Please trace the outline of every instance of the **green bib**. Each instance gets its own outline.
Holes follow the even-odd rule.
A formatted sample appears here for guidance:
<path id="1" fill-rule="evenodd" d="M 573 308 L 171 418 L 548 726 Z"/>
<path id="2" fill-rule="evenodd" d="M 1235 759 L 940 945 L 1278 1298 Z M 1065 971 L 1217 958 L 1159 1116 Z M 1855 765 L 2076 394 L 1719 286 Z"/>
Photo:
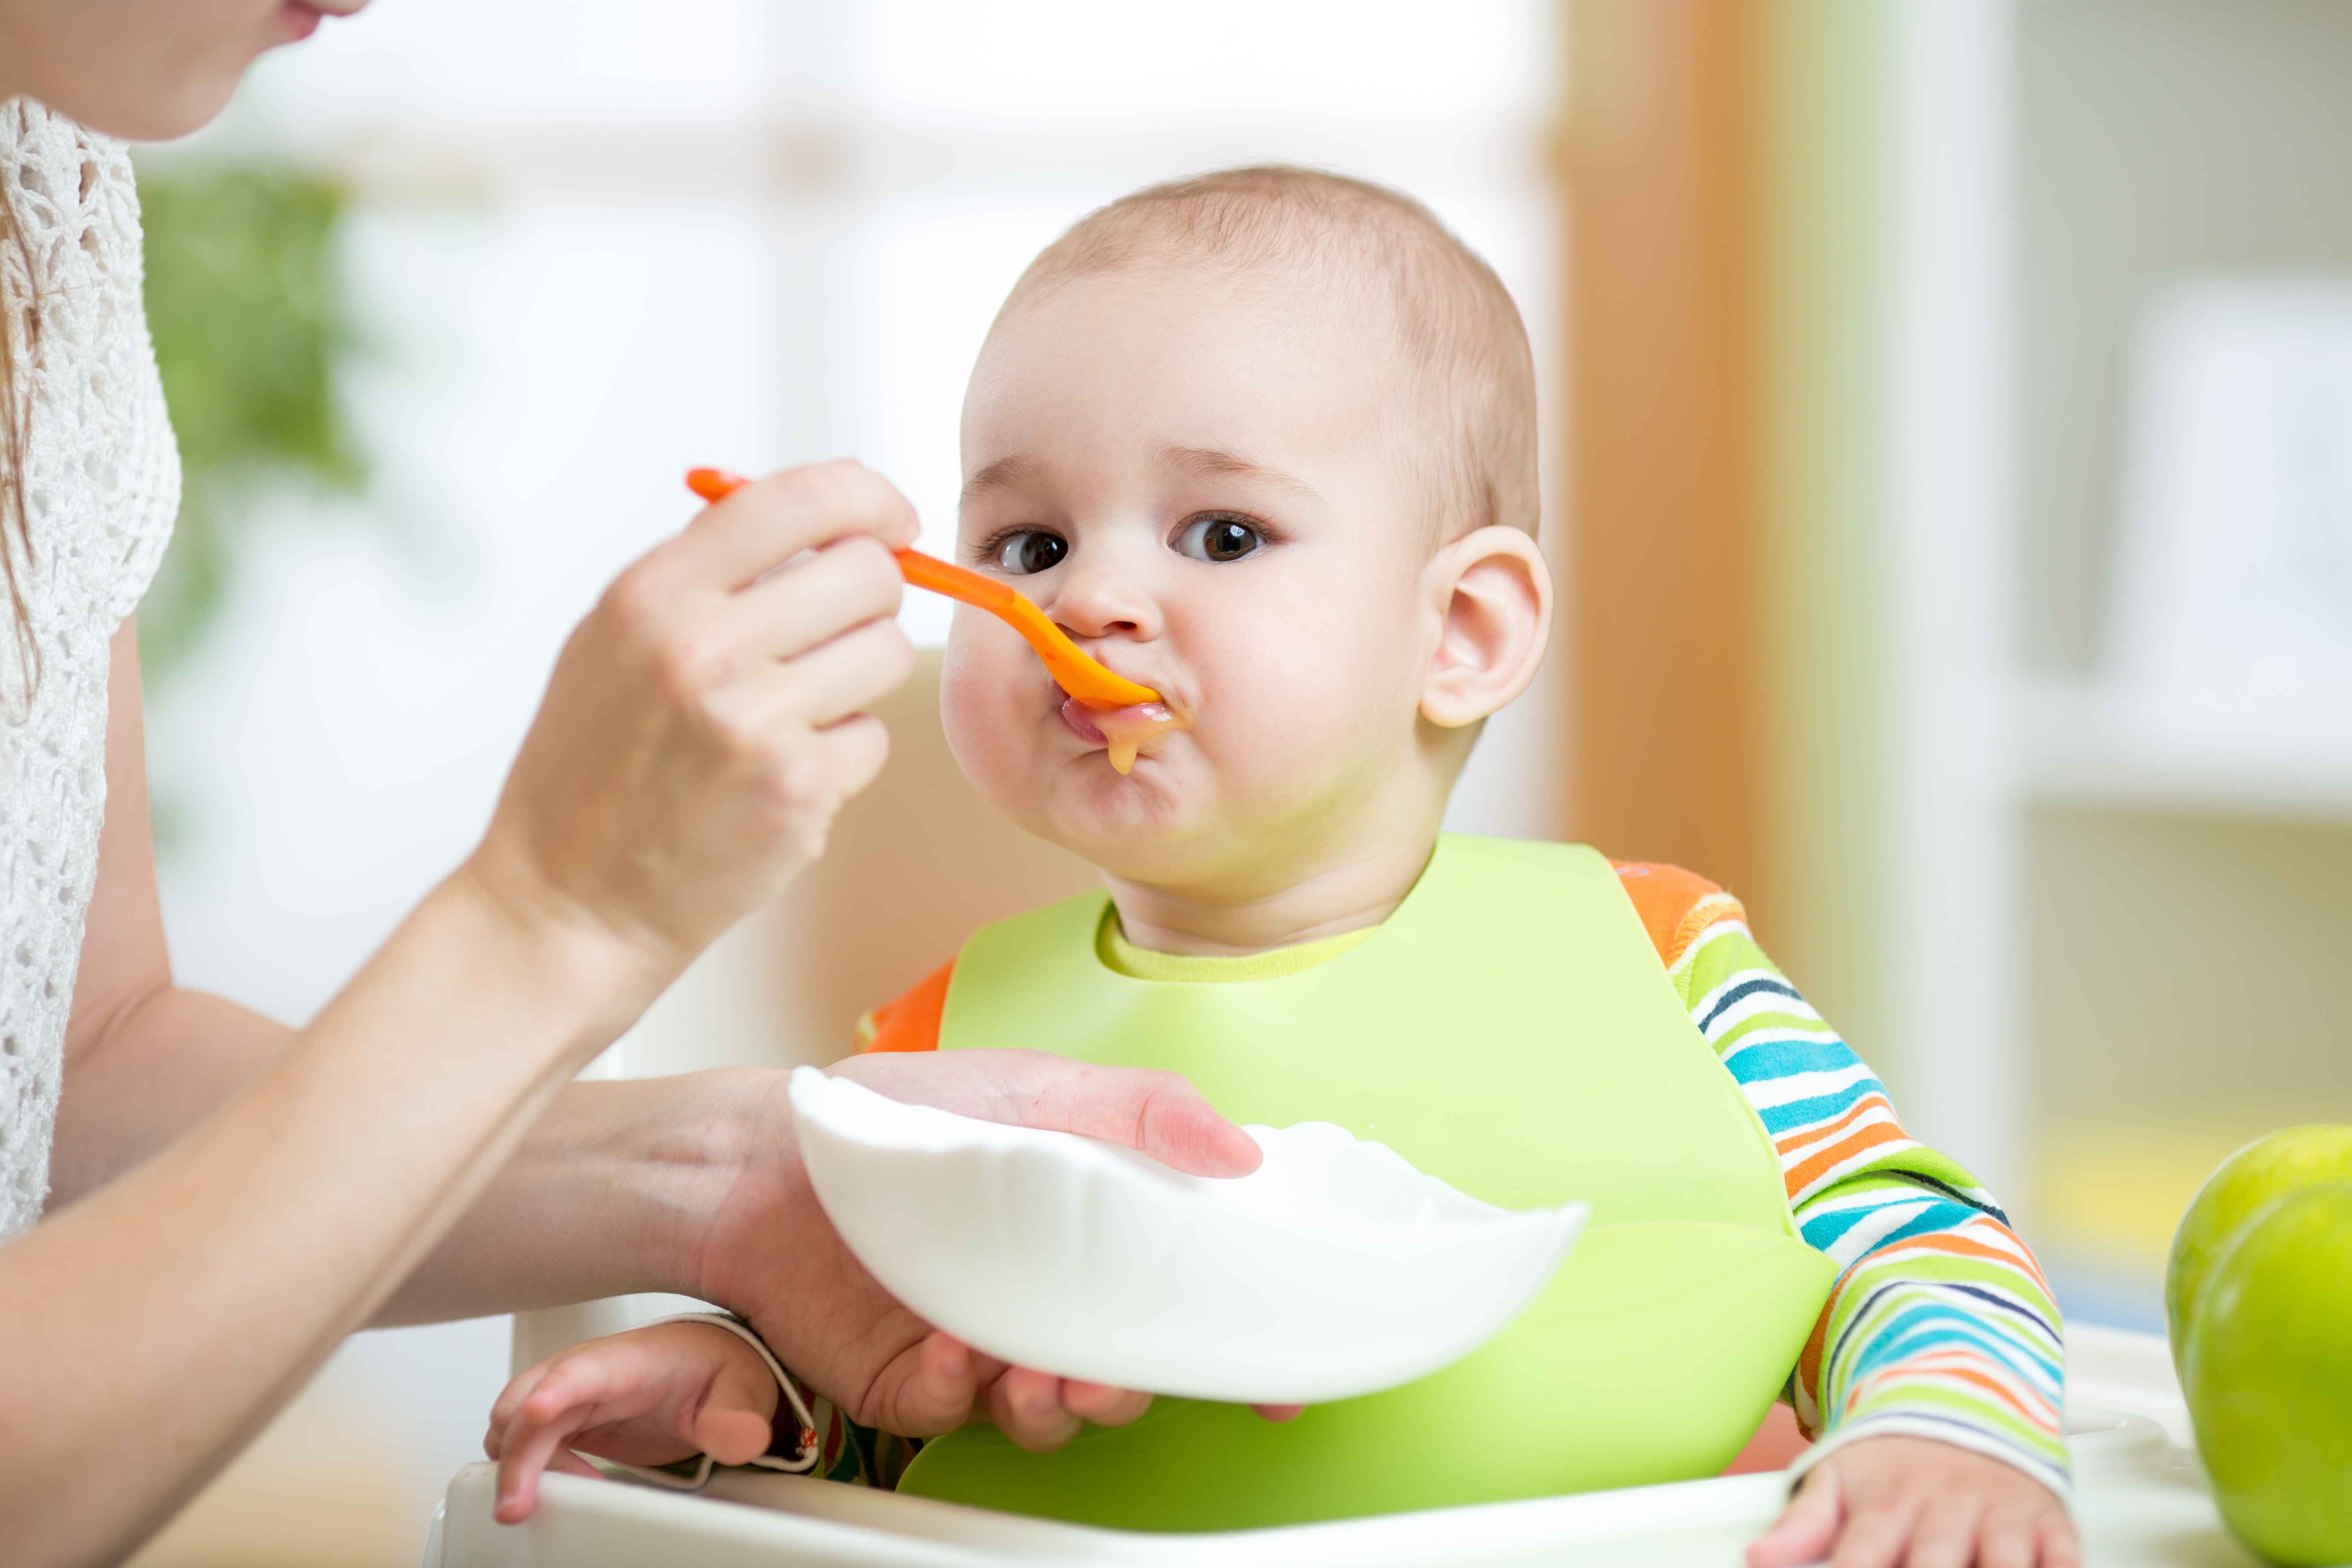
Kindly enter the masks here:
<path id="1" fill-rule="evenodd" d="M 1104 966 L 1095 944 L 1108 900 L 1091 894 L 982 929 L 957 959 L 940 1025 L 941 1048 L 1037 1047 L 1093 1062 L 1178 1070 L 1235 1122 L 1335 1121 L 1475 1197 L 1510 1209 L 1587 1201 L 1591 1225 L 1543 1295 L 1496 1339 L 1455 1365 L 1394 1391 L 1310 1408 L 1289 1425 L 1270 1424 L 1244 1407 L 1165 1398 L 1127 1428 L 1088 1428 L 1057 1454 L 1028 1455 L 991 1427 L 971 1426 L 925 1446 L 900 1485 L 917 1495 L 1112 1527 L 1168 1531 L 1249 1528 L 1665 1481 L 1715 1474 L 1738 1452 L 1784 1384 L 1833 1282 L 1833 1265 L 1796 1236 L 1775 1151 L 1743 1095 L 1686 1015 L 1612 868 L 1591 848 L 1445 836 L 1410 896 L 1371 937 L 1321 964 L 1280 978 L 1203 984 L 1139 981 Z"/>

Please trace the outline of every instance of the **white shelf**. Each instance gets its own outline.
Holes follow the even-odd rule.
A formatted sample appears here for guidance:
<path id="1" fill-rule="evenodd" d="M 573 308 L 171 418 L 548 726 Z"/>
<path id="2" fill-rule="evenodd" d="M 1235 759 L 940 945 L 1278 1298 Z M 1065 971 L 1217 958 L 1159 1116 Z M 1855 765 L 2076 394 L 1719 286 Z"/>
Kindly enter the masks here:
<path id="1" fill-rule="evenodd" d="M 2015 688 L 2010 706 L 2017 791 L 2026 803 L 2196 813 L 2268 819 L 2352 824 L 2352 699 L 2258 704 L 2200 704 L 2085 685 L 2042 682 Z"/>

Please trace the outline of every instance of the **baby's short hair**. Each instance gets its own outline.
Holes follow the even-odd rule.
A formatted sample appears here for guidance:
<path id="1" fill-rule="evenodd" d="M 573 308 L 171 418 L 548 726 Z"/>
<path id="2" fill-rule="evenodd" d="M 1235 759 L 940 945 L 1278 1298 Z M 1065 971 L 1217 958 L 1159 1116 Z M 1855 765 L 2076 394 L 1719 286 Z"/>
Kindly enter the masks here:
<path id="1" fill-rule="evenodd" d="M 1216 172 L 1146 187 L 1088 214 L 1034 259 L 1003 309 L 1008 317 L 1021 302 L 1066 279 L 1133 268 L 1204 262 L 1242 272 L 1292 267 L 1328 280 L 1367 286 L 1368 302 L 1389 309 L 1406 366 L 1419 383 L 1435 434 L 1418 463 L 1430 481 L 1438 537 L 1447 540 L 1496 522 L 1536 532 L 1539 514 L 1533 363 L 1525 327 L 1510 294 L 1492 269 L 1417 200 L 1385 186 L 1327 172 L 1286 165 L 1263 165 Z"/>

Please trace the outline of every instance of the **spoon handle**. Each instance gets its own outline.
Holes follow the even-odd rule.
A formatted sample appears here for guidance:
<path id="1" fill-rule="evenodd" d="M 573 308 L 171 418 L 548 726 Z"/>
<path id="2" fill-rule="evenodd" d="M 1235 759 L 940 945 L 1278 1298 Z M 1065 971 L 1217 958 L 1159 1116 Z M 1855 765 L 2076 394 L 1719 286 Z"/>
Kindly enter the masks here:
<path id="1" fill-rule="evenodd" d="M 1078 647 L 1035 604 L 1009 586 L 980 574 L 910 549 L 893 552 L 906 583 L 982 609 L 1006 622 L 1027 641 L 1065 691 L 1087 707 L 1109 709 L 1159 701 L 1158 692 L 1112 672 Z M 717 502 L 748 481 L 722 468 L 697 468 L 687 473 L 688 488 L 707 501 Z"/>

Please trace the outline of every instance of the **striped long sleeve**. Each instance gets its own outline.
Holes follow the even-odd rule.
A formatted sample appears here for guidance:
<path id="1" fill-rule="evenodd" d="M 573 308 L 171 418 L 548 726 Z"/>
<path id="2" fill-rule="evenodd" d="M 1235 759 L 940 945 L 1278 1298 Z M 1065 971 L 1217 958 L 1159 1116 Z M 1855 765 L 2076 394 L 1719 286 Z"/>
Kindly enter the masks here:
<path id="1" fill-rule="evenodd" d="M 1696 889 L 1657 945 L 1695 1024 L 1746 1094 L 1778 1150 L 1791 1209 L 1804 1239 L 1836 1261 L 1840 1276 L 1790 1384 L 1800 1426 L 1818 1441 L 1800 1468 L 1861 1437 L 1898 1434 L 1937 1438 L 2010 1462 L 2066 1496 L 2070 1479 L 2063 1431 L 2062 1322 L 2038 1264 L 1991 1197 L 1959 1163 L 1908 1137 L 1878 1079 L 1766 957 L 1732 896 L 1670 868 L 1622 867 L 1621 875 L 1683 880 Z"/>

